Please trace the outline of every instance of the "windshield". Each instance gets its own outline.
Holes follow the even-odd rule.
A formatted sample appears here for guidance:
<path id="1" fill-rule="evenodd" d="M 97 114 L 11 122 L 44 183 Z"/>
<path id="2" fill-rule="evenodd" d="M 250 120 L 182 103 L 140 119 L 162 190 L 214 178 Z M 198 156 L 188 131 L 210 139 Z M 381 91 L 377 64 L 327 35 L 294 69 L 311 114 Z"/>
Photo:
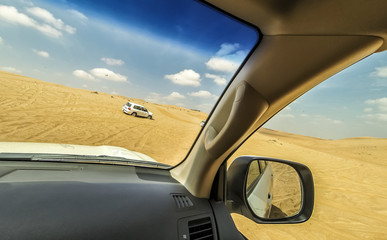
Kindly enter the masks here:
<path id="1" fill-rule="evenodd" d="M 67 153 L 68 147 L 53 147 L 52 154 L 57 153 L 93 155 L 101 149 L 84 149 L 80 146 L 105 146 L 103 155 L 116 156 L 115 150 L 106 146 L 112 146 L 146 155 L 160 163 L 175 165 L 184 159 L 212 109 L 225 88 L 258 40 L 259 34 L 257 30 L 198 1 L 185 0 L 97 1 L 55 1 L 3 0 L 0 4 L 0 61 L 1 101 L 0 142 L 67 144 L 74 150 Z M 1 152 L 27 152 L 48 153 L 47 145 L 31 148 L 25 145 L 0 148 Z"/>

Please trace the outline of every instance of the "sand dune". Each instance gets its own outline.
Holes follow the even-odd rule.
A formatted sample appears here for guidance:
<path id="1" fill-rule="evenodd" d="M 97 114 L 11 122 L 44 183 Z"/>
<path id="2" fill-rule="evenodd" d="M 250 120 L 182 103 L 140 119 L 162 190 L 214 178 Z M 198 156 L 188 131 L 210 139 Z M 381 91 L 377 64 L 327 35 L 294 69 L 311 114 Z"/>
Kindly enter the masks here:
<path id="1" fill-rule="evenodd" d="M 113 145 L 144 153 L 162 162 L 176 164 L 184 158 L 200 129 L 200 122 L 206 118 L 207 114 L 175 106 L 149 103 L 139 99 L 128 98 L 104 93 L 66 87 L 57 84 L 49 83 L 5 72 L 0 72 L 0 105 L 1 109 L 0 116 L 0 141 L 17 141 L 59 143 L 68 143 L 88 145 Z M 133 117 L 123 113 L 121 108 L 128 101 L 132 101 L 145 106 L 154 114 L 154 120 Z"/>
<path id="2" fill-rule="evenodd" d="M 144 153 L 164 163 L 175 164 L 184 158 L 200 129 L 200 122 L 206 118 L 207 114 L 175 106 L 150 103 L 137 99 L 103 93 L 71 88 L 5 72 L 0 72 L 0 141 L 13 141 L 67 143 L 90 145 L 113 145 Z M 233 215 L 239 229 L 250 239 L 387 239 L 387 155 L 387 139 L 363 138 L 328 140 L 308 137 L 266 129 L 262 129 L 241 147 L 232 158 L 242 155 L 257 155 L 275 157 L 300 162 L 309 166 L 314 175 L 316 193 L 315 210 L 309 222 L 296 225 L 258 225 L 238 215 Z M 129 100 L 144 105 L 154 113 L 154 120 L 132 117 L 122 113 L 121 108 Z"/>

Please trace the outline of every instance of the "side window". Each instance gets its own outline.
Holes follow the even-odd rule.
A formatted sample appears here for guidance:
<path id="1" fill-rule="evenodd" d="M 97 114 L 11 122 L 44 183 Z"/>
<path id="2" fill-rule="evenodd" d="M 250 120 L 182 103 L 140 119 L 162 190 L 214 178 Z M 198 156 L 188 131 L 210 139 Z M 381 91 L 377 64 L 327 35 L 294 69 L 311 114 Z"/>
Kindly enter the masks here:
<path id="1" fill-rule="evenodd" d="M 282 110 L 255 133 L 235 152 L 230 161 L 242 155 L 250 155 L 272 157 L 302 163 L 309 167 L 313 175 L 315 187 L 315 205 L 313 215 L 306 223 L 283 226 L 260 225 L 238 214 L 231 214 L 237 227 L 248 239 L 274 239 L 377 239 L 385 237 L 385 227 L 378 227 L 387 225 L 387 193 L 386 188 L 387 174 L 387 53 L 378 53 L 361 61 L 327 80 L 304 95 Z M 274 182 L 276 191 L 273 191 L 271 212 L 278 209 L 287 214 L 286 209 L 299 208 L 294 200 L 286 201 L 281 205 L 277 202 L 288 195 L 293 187 L 287 182 L 281 183 L 284 188 L 277 188 L 278 183 Z M 283 169 L 277 169 L 275 164 L 270 163 L 274 177 L 286 173 Z M 262 162 L 254 166 L 264 170 L 266 163 Z M 253 176 L 249 183 L 255 181 Z"/>

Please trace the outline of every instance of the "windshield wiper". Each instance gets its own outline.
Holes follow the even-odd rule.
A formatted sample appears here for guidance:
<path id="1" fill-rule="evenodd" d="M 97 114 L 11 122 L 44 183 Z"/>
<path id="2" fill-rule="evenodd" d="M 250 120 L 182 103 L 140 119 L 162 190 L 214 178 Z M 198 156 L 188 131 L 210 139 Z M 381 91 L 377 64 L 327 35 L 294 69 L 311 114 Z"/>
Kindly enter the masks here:
<path id="1" fill-rule="evenodd" d="M 144 166 L 149 166 L 167 169 L 171 168 L 171 165 L 155 162 L 139 160 L 129 159 L 123 157 L 119 157 L 103 155 L 94 156 L 92 155 L 83 155 L 61 154 L 40 154 L 32 153 L 34 154 L 6 153 L 0 153 L 0 159 L 7 159 L 15 161 L 26 161 L 26 160 L 30 161 L 53 162 L 63 162 L 86 163 L 90 163 L 113 164 L 125 165 Z"/>

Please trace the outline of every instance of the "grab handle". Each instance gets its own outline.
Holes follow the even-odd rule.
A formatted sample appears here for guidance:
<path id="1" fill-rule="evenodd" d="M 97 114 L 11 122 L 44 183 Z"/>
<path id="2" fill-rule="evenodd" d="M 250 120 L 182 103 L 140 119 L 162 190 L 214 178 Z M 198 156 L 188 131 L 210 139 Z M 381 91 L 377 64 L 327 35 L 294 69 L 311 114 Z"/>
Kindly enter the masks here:
<path id="1" fill-rule="evenodd" d="M 235 96 L 231 107 L 230 107 L 221 113 L 228 114 L 227 120 L 223 126 L 218 127 L 221 131 L 217 131 L 215 126 L 209 125 L 206 130 L 204 144 L 206 150 L 214 157 L 218 157 L 226 151 L 244 135 L 251 126 L 268 108 L 269 104 L 257 91 L 246 82 L 244 82 L 236 88 Z M 217 123 L 216 118 L 212 122 Z"/>

